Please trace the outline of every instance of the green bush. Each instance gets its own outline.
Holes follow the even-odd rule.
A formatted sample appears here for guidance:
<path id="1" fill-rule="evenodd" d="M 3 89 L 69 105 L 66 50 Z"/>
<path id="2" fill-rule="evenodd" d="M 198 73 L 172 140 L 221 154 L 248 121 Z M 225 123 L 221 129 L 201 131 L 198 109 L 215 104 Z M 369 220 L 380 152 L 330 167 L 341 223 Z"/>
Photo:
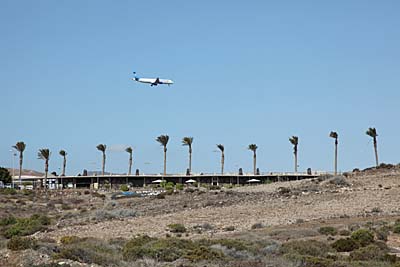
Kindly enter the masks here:
<path id="1" fill-rule="evenodd" d="M 0 181 L 1 181 L 6 184 L 12 182 L 12 178 L 10 173 L 7 168 L 0 167 Z"/>
<path id="2" fill-rule="evenodd" d="M 120 188 L 120 190 L 125 192 L 128 191 L 129 191 L 129 187 L 128 186 L 124 184 L 125 185 L 121 185 Z"/>
<path id="3" fill-rule="evenodd" d="M 355 241 L 362 247 L 364 247 L 374 242 L 374 236 L 372 232 L 366 229 L 359 229 L 351 234 L 351 238 Z"/>
<path id="4" fill-rule="evenodd" d="M 300 266 L 311 267 L 329 267 L 333 266 L 333 260 L 324 258 L 307 256 L 302 256 L 304 257 L 300 257 L 300 262 L 303 264 Z M 342 265 L 337 265 L 340 266 Z"/>
<path id="5" fill-rule="evenodd" d="M 393 227 L 393 232 L 397 234 L 400 234 L 400 224 L 395 224 Z"/>
<path id="6" fill-rule="evenodd" d="M 65 244 L 64 245 L 76 243 L 82 240 L 82 239 L 76 236 L 62 236 L 60 240 L 61 244 Z"/>
<path id="7" fill-rule="evenodd" d="M 181 258 L 186 258 L 192 261 L 213 260 L 217 260 L 222 258 L 223 254 L 210 248 L 211 242 L 196 241 L 174 238 L 157 239 L 146 236 L 139 236 L 127 242 L 123 248 L 123 259 L 127 261 L 135 261 L 139 259 L 148 258 L 155 259 L 159 261 L 171 262 Z"/>
<path id="8" fill-rule="evenodd" d="M 216 240 L 209 241 L 212 243 L 210 244 L 218 244 L 225 247 L 229 249 L 234 249 L 237 251 L 244 251 L 255 252 L 256 250 L 256 246 L 255 248 L 256 243 L 243 240 L 239 239 L 216 239 Z M 205 240 L 202 241 L 205 242 Z"/>
<path id="9" fill-rule="evenodd" d="M 176 184 L 176 189 L 179 190 L 183 190 L 184 189 L 184 185 L 179 183 Z"/>
<path id="10" fill-rule="evenodd" d="M 147 244 L 155 240 L 155 239 L 148 236 L 139 236 L 128 241 L 123 248 L 123 256 L 124 260 L 132 261 L 136 261 L 138 259 L 148 256 L 149 252 L 148 250 L 144 248 Z"/>
<path id="11" fill-rule="evenodd" d="M 121 261 L 118 249 L 114 246 L 108 244 L 101 240 L 88 238 L 83 238 L 71 243 L 62 245 L 58 253 L 54 255 L 54 258 L 59 259 L 69 259 L 71 260 L 89 264 L 96 264 L 102 266 L 116 266 L 115 263 Z"/>
<path id="12" fill-rule="evenodd" d="M 371 244 L 365 247 L 362 247 L 350 253 L 350 258 L 353 260 L 366 261 L 377 260 L 381 261 L 386 259 L 387 257 L 387 251 L 374 244 Z"/>
<path id="13" fill-rule="evenodd" d="M 174 183 L 172 182 L 166 182 L 164 179 L 164 181 L 160 183 L 160 186 L 166 189 L 166 187 L 170 188 L 174 188 Z"/>
<path id="14" fill-rule="evenodd" d="M 333 227 L 329 226 L 325 227 L 323 227 L 319 228 L 319 233 L 325 235 L 330 235 L 335 236 L 337 233 L 337 229 Z"/>
<path id="15" fill-rule="evenodd" d="M 36 232 L 46 229 L 46 226 L 50 224 L 50 218 L 44 215 L 40 215 L 34 214 L 36 215 L 33 215 L 29 218 L 18 218 L 15 223 L 11 224 L 4 232 L 4 236 L 7 238 L 10 238 L 14 236 L 23 236 L 30 235 Z"/>
<path id="16" fill-rule="evenodd" d="M 151 258 L 170 262 L 175 260 L 183 256 L 186 249 L 190 249 L 193 248 L 193 243 L 188 240 L 179 239 L 175 238 L 157 239 L 146 236 L 140 236 L 131 240 L 126 243 L 123 249 L 123 259 L 130 261 L 135 261 L 142 258 Z"/>
<path id="17" fill-rule="evenodd" d="M 51 220 L 48 216 L 36 214 L 35 214 L 30 217 L 31 220 L 37 220 L 40 224 L 45 225 L 46 225 L 46 226 L 51 224 Z"/>
<path id="18" fill-rule="evenodd" d="M 14 224 L 18 221 L 17 220 L 14 216 L 7 216 L 9 217 L 1 218 L 0 221 L 0 226 L 5 226 Z"/>
<path id="19" fill-rule="evenodd" d="M 344 239 L 340 239 L 336 241 L 332 244 L 332 246 L 336 251 L 341 252 L 350 252 L 358 248 L 359 246 L 357 242 L 354 239 L 348 238 Z"/>
<path id="20" fill-rule="evenodd" d="M 56 262 L 52 262 L 50 263 L 45 263 L 37 265 L 33 265 L 30 267 L 61 267 L 59 266 L 66 267 L 71 267 L 71 265 L 70 264 L 66 264 L 66 263 L 61 265 Z"/>
<path id="21" fill-rule="evenodd" d="M 215 185 L 211 185 L 209 188 L 209 190 L 219 190 L 222 188 L 219 186 Z"/>
<path id="22" fill-rule="evenodd" d="M 12 188 L 3 188 L 5 189 L 0 189 L 0 194 L 9 195 L 13 195 L 17 194 L 17 193 L 16 189 Z"/>
<path id="23" fill-rule="evenodd" d="M 170 231 L 170 232 L 175 233 L 185 233 L 186 231 L 186 227 L 184 225 L 180 224 L 169 224 L 168 227 Z"/>
<path id="24" fill-rule="evenodd" d="M 331 247 L 325 243 L 319 241 L 313 240 L 298 240 L 294 241 L 290 241 L 286 243 L 283 244 L 281 248 L 281 253 L 286 254 L 295 254 L 312 256 L 317 257 L 323 257 L 327 255 L 328 253 L 333 251 Z"/>
<path id="25" fill-rule="evenodd" d="M 205 246 L 200 246 L 192 250 L 189 250 L 184 256 L 184 258 L 188 259 L 193 262 L 202 261 L 220 260 L 224 258 L 224 256 L 222 252 L 221 251 L 217 251 Z"/>
<path id="26" fill-rule="evenodd" d="M 36 248 L 37 244 L 36 240 L 31 238 L 26 238 L 15 236 L 17 237 L 13 237 L 8 241 L 7 246 L 8 249 L 16 251 L 21 250 L 29 249 L 32 248 L 32 249 Z"/>

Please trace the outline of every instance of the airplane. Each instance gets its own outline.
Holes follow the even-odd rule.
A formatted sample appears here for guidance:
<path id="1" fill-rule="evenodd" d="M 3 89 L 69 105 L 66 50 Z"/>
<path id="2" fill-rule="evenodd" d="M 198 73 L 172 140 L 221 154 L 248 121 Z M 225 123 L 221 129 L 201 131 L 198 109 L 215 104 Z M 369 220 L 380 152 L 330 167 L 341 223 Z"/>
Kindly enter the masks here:
<path id="1" fill-rule="evenodd" d="M 141 78 L 137 77 L 136 72 L 133 72 L 134 76 L 134 78 L 132 78 L 132 80 L 137 82 L 146 83 L 150 84 L 152 86 L 156 86 L 160 84 L 167 84 L 168 86 L 174 83 L 173 81 L 169 79 L 151 78 Z"/>

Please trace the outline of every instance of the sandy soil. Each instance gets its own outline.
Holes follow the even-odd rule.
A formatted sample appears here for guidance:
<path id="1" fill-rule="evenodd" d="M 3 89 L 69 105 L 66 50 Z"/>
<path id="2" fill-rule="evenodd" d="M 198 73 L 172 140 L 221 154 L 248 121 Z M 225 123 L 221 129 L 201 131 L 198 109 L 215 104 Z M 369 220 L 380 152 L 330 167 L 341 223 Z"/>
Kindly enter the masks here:
<path id="1" fill-rule="evenodd" d="M 146 198 L 117 200 L 115 204 L 116 208 L 123 207 L 137 211 L 137 217 L 80 225 L 66 225 L 59 228 L 55 227 L 46 233 L 40 233 L 37 237 L 49 237 L 57 239 L 66 235 L 75 235 L 83 237 L 115 238 L 120 237 L 127 238 L 140 234 L 145 234 L 153 236 L 164 236 L 168 232 L 167 225 L 174 223 L 180 223 L 191 229 L 197 225 L 207 223 L 212 225 L 214 229 L 201 234 L 211 236 L 226 235 L 226 226 L 233 226 L 236 232 L 248 230 L 256 223 L 272 226 L 287 225 L 302 221 L 306 222 L 330 220 L 349 217 L 366 218 L 388 217 L 400 215 L 400 172 L 389 171 L 379 174 L 364 174 L 346 178 L 349 185 L 340 185 L 332 184 L 327 181 L 318 182 L 315 180 L 284 182 L 265 185 L 249 186 L 215 192 L 211 191 L 203 193 L 182 193 L 168 196 L 164 199 Z M 282 193 L 281 187 L 290 189 L 289 193 Z M 194 230 L 190 238 L 196 238 Z"/>

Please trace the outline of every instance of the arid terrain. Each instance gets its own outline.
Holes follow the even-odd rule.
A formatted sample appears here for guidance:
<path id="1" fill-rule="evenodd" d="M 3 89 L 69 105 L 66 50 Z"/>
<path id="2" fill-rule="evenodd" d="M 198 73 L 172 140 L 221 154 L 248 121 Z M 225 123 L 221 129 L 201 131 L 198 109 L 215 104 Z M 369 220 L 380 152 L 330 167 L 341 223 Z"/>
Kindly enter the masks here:
<path id="1" fill-rule="evenodd" d="M 71 190 L 42 192 L 0 192 L 0 215 L 2 228 L 0 266 L 207 266 L 400 266 L 397 256 L 400 250 L 400 169 L 398 166 L 391 168 L 374 169 L 338 176 L 326 176 L 316 179 L 237 187 L 191 187 L 173 191 L 167 191 L 157 196 L 133 197 L 122 197 L 114 192 L 97 192 L 86 190 Z M 373 237 L 366 243 L 358 237 L 360 229 Z M 35 244 L 18 246 L 26 239 Z M 11 241 L 17 244 L 13 247 Z"/>

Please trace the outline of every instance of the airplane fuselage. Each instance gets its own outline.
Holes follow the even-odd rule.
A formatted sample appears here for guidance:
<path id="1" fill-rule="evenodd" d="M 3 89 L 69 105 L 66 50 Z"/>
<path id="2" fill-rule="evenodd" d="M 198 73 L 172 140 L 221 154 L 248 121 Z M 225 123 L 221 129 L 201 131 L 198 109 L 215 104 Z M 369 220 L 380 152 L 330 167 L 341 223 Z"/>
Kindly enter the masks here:
<path id="1" fill-rule="evenodd" d="M 138 82 L 150 84 L 152 86 L 156 86 L 160 84 L 165 84 L 170 85 L 174 83 L 173 81 L 169 79 L 151 78 L 141 78 L 134 76 L 136 77 L 131 79 Z M 137 74 L 135 73 L 134 73 L 135 75 Z"/>

